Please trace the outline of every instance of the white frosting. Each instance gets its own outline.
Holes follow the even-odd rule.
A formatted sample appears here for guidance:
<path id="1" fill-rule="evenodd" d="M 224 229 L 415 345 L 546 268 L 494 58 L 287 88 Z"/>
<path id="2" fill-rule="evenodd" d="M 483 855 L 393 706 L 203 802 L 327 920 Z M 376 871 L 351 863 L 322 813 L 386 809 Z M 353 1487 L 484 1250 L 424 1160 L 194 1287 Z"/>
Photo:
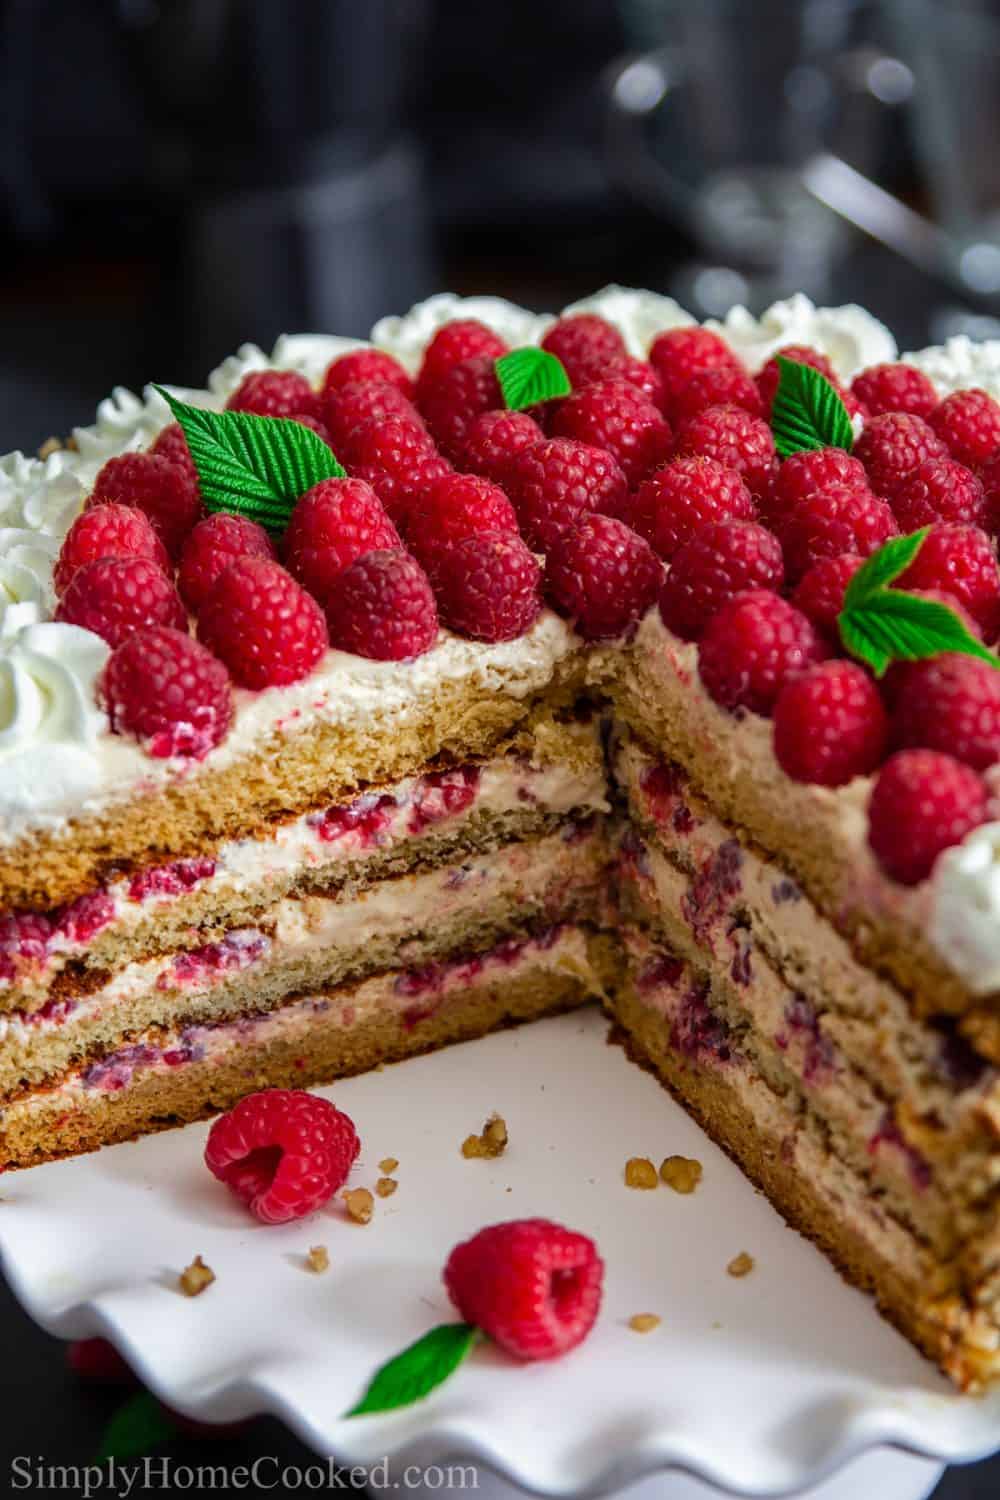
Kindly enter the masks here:
<path id="1" fill-rule="evenodd" d="M 934 346 L 903 356 L 906 361 L 924 371 L 934 384 L 942 397 L 960 389 L 979 386 L 1000 400 L 1000 339 L 975 342 L 965 335 L 951 337 L 943 346 Z"/>
<path id="2" fill-rule="evenodd" d="M 932 943 L 974 994 L 985 994 L 1000 988 L 1000 823 L 991 822 L 975 830 L 958 846 L 948 850 L 939 857 L 933 876 L 933 900 L 929 933 Z"/>
<path id="3" fill-rule="evenodd" d="M 425 348 L 440 327 L 458 318 L 476 319 L 488 326 L 513 347 L 539 343 L 546 330 L 555 319 L 550 315 L 538 315 L 498 297 L 461 298 L 449 293 L 441 293 L 418 304 L 402 317 L 386 317 L 378 321 L 372 331 L 371 340 L 374 345 L 391 353 L 413 374 L 418 368 Z"/>
<path id="4" fill-rule="evenodd" d="M 803 344 L 819 349 L 828 356 L 839 378 L 847 382 L 863 367 L 894 360 L 897 356 L 897 346 L 890 331 L 861 306 L 850 304 L 835 308 L 818 308 L 802 293 L 776 303 L 757 320 L 743 307 L 733 308 L 723 322 L 709 320 L 705 326 L 721 335 L 739 355 L 753 374 L 778 350 L 790 344 Z"/>

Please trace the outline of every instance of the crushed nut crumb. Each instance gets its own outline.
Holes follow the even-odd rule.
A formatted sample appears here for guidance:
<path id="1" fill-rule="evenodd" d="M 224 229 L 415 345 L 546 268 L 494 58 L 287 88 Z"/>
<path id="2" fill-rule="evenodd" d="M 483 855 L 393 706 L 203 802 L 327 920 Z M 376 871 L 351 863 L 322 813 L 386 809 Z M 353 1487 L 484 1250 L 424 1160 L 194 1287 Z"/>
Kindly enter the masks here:
<path id="1" fill-rule="evenodd" d="M 38 458 L 44 461 L 52 454 L 62 450 L 63 446 L 62 440 L 55 436 L 51 436 L 38 448 Z"/>
<path id="2" fill-rule="evenodd" d="M 653 1162 L 647 1158 L 632 1157 L 628 1160 L 625 1167 L 624 1178 L 626 1186 L 637 1189 L 646 1190 L 655 1189 L 657 1185 L 657 1173 Z"/>
<path id="3" fill-rule="evenodd" d="M 184 1269 L 179 1278 L 179 1287 L 186 1296 L 193 1297 L 199 1295 L 216 1279 L 214 1271 L 204 1263 L 201 1255 L 196 1255 L 191 1264 Z"/>
<path id="4" fill-rule="evenodd" d="M 660 1325 L 661 1319 L 658 1315 L 650 1313 L 634 1314 L 629 1320 L 628 1327 L 636 1332 L 643 1334 L 653 1331 Z"/>
<path id="5" fill-rule="evenodd" d="M 499 1114 L 494 1114 L 486 1120 L 480 1135 L 468 1135 L 463 1142 L 461 1150 L 464 1157 L 468 1159 L 479 1158 L 496 1158 L 502 1155 L 507 1147 L 509 1138 L 505 1120 Z"/>
<path id="6" fill-rule="evenodd" d="M 310 1248 L 306 1257 L 306 1267 L 311 1271 L 317 1273 L 325 1272 L 329 1267 L 329 1257 L 327 1249 L 324 1245 L 317 1245 Z"/>
<path id="7" fill-rule="evenodd" d="M 374 1206 L 374 1199 L 370 1190 L 366 1188 L 357 1188 L 346 1191 L 341 1195 L 350 1218 L 361 1224 L 367 1224 L 372 1218 Z"/>
<path id="8" fill-rule="evenodd" d="M 680 1194 L 692 1194 L 702 1180 L 703 1170 L 701 1162 L 696 1159 L 691 1159 L 678 1155 L 673 1155 L 664 1159 L 660 1168 L 660 1177 L 664 1183 Z"/>
<path id="9" fill-rule="evenodd" d="M 755 1263 L 754 1259 L 751 1255 L 744 1251 L 735 1256 L 727 1265 L 727 1273 L 734 1278 L 740 1278 L 746 1276 L 754 1269 Z"/>
<path id="10" fill-rule="evenodd" d="M 398 1182 L 390 1176 L 382 1176 L 377 1180 L 376 1187 L 376 1191 L 379 1196 L 383 1198 L 390 1197 L 396 1190 L 398 1186 Z"/>
<path id="11" fill-rule="evenodd" d="M 380 1172 L 384 1174 L 390 1174 L 395 1171 L 399 1164 L 398 1158 L 390 1157 L 386 1157 L 378 1163 Z"/>

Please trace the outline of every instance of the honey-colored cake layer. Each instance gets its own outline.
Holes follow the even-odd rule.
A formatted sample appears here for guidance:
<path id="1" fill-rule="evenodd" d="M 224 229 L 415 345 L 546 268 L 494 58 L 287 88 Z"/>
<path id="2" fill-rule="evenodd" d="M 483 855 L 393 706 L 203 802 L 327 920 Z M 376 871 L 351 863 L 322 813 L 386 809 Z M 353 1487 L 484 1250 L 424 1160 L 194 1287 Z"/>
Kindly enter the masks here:
<path id="1" fill-rule="evenodd" d="M 614 967 L 606 940 L 584 928 L 562 927 L 532 940 L 443 966 L 433 974 L 399 970 L 288 1002 L 276 1011 L 252 1014 L 218 1025 L 152 1030 L 101 1064 L 67 1075 L 55 1087 L 29 1092 L 0 1110 L 0 1167 L 22 1167 L 190 1121 L 229 1107 L 244 1094 L 263 1087 L 299 1087 L 320 1084 L 576 1005 L 603 994 Z"/>

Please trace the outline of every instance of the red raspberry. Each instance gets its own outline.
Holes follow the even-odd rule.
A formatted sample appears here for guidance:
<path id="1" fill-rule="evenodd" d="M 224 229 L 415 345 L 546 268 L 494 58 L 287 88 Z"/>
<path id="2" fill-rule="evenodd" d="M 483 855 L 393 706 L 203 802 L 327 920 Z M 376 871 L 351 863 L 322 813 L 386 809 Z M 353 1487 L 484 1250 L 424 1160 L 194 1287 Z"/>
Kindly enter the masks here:
<path id="1" fill-rule="evenodd" d="M 170 572 L 171 563 L 165 549 L 151 523 L 143 512 L 128 506 L 109 503 L 86 510 L 74 521 L 64 540 L 55 566 L 53 580 L 56 593 L 62 594 L 79 568 L 100 558 L 139 556 L 152 561 L 166 574 Z"/>
<path id="2" fill-rule="evenodd" d="M 907 664 L 907 670 L 896 697 L 893 725 L 894 742 L 901 747 L 919 747 L 944 751 L 976 770 L 984 770 L 1000 757 L 1000 671 L 983 660 L 957 653 L 946 653 L 929 659 Z"/>
<path id="3" fill-rule="evenodd" d="M 507 343 L 483 323 L 473 319 L 456 319 L 442 326 L 435 334 L 426 348 L 417 384 L 418 392 L 434 383 L 454 365 L 475 357 L 486 357 L 491 364 L 510 349 Z"/>
<path id="4" fill-rule="evenodd" d="M 671 430 L 666 420 L 635 386 L 626 381 L 613 379 L 594 382 L 564 399 L 554 413 L 551 424 L 552 433 L 605 449 L 615 457 L 630 486 L 636 485 L 654 468 L 669 456 L 672 437 Z"/>
<path id="5" fill-rule="evenodd" d="M 769 715 L 785 681 L 827 655 L 827 647 L 806 617 L 779 596 L 766 590 L 748 590 L 721 606 L 700 637 L 698 658 L 700 678 L 712 699 L 729 710 L 744 708 L 763 715 Z"/>
<path id="6" fill-rule="evenodd" d="M 418 556 L 429 547 L 487 531 L 519 535 L 516 512 L 506 494 L 498 485 L 475 475 L 450 473 L 435 482 L 414 506 L 408 519 L 408 533 L 411 549 Z"/>
<path id="7" fill-rule="evenodd" d="M 504 484 L 513 461 L 520 452 L 543 440 L 544 435 L 538 423 L 526 412 L 498 409 L 483 413 L 472 424 L 456 466 L 462 471 L 479 475 L 500 484 Z"/>
<path id="8" fill-rule="evenodd" d="M 631 629 L 656 599 L 663 568 L 649 545 L 619 519 L 595 513 L 585 516 L 576 526 L 557 537 L 547 557 L 546 586 L 549 599 L 560 612 L 573 621 L 581 637 L 590 640 L 619 637 Z"/>
<path id="9" fill-rule="evenodd" d="M 835 483 L 867 491 L 869 487 L 866 471 L 860 461 L 838 447 L 829 447 L 793 453 L 779 465 L 768 494 L 761 499 L 761 517 L 779 533 L 786 518 L 803 500 Z"/>
<path id="10" fill-rule="evenodd" d="M 314 432 L 326 445 L 332 449 L 332 441 L 327 425 L 318 418 L 307 415 L 297 414 L 292 420 Z"/>
<path id="11" fill-rule="evenodd" d="M 363 424 L 391 417 L 404 419 L 421 428 L 423 424 L 417 409 L 395 385 L 384 381 L 365 381 L 349 383 L 330 392 L 325 399 L 323 418 L 328 429 L 334 451 L 347 463 L 352 432 Z"/>
<path id="12" fill-rule="evenodd" d="M 784 583 L 784 568 L 781 546 L 772 533 L 752 522 L 729 520 L 705 525 L 677 552 L 659 596 L 659 610 L 665 625 L 683 639 L 697 640 L 714 614 L 731 598 L 747 589 L 769 589 L 779 593 Z"/>
<path id="13" fill-rule="evenodd" d="M 294 507 L 284 538 L 284 556 L 290 574 L 324 604 L 334 579 L 356 558 L 371 550 L 399 548 L 402 544 L 398 533 L 372 488 L 357 477 L 321 481 L 304 494 Z"/>
<path id="14" fill-rule="evenodd" d="M 606 378 L 623 380 L 634 386 L 665 416 L 665 390 L 663 382 L 657 371 L 647 362 L 631 356 L 625 356 L 606 369 Z"/>
<path id="15" fill-rule="evenodd" d="M 544 1219 L 529 1219 L 489 1226 L 452 1250 L 442 1275 L 448 1294 L 464 1320 L 481 1329 L 505 1351 L 520 1360 L 549 1359 L 566 1353 L 587 1337 L 600 1309 L 604 1266 L 591 1239 Z"/>
<path id="16" fill-rule="evenodd" d="M 789 345 L 780 349 L 768 359 L 756 376 L 756 383 L 763 411 L 769 415 L 780 380 L 779 356 L 794 363 L 808 366 L 820 372 L 834 387 L 839 389 L 836 373 L 828 357 L 820 351 L 804 345 Z"/>
<path id="17" fill-rule="evenodd" d="M 901 532 L 908 533 L 938 521 L 982 524 L 985 509 L 983 486 L 970 469 L 951 458 L 928 459 L 911 472 L 893 494 L 891 505 Z"/>
<path id="18" fill-rule="evenodd" d="M 908 413 L 926 420 L 938 401 L 935 389 L 928 377 L 916 367 L 900 362 L 893 362 L 870 366 L 854 377 L 850 387 L 852 394 L 863 403 L 871 417 L 894 412 Z"/>
<path id="19" fill-rule="evenodd" d="M 561 360 L 574 390 L 600 378 L 607 368 L 627 358 L 627 350 L 621 334 L 614 326 L 598 315 L 583 313 L 561 318 L 546 332 L 541 346 Z"/>
<path id="20" fill-rule="evenodd" d="M 173 422 L 164 427 L 148 451 L 152 454 L 180 467 L 187 473 L 192 483 L 198 484 L 197 473 L 184 432 L 178 422 Z"/>
<path id="21" fill-rule="evenodd" d="M 68 1367 L 78 1377 L 89 1382 L 113 1386 L 129 1387 L 139 1384 L 137 1377 L 116 1348 L 108 1341 L 99 1337 L 71 1342 L 67 1347 L 66 1359 Z"/>
<path id="22" fill-rule="evenodd" d="M 296 418 L 300 416 L 320 417 L 320 401 L 309 382 L 303 375 L 293 371 L 267 369 L 247 373 L 226 403 L 227 410 L 245 412 L 265 417 Z"/>
<path id="23" fill-rule="evenodd" d="M 888 737 L 888 719 L 876 684 L 860 666 L 846 660 L 822 662 L 785 683 L 774 707 L 774 750 L 780 766 L 791 779 L 827 786 L 842 786 L 857 776 L 871 773 L 882 760 Z"/>
<path id="24" fill-rule="evenodd" d="M 1000 579 L 995 552 L 989 537 L 976 526 L 958 523 L 935 523 L 931 527 L 910 567 L 896 581 L 896 587 L 907 591 L 915 589 L 940 590 L 955 597 L 978 623 L 987 642 L 994 642 L 1000 634 Z"/>
<path id="25" fill-rule="evenodd" d="M 102 558 L 78 569 L 62 597 L 54 619 L 79 626 L 100 636 L 114 649 L 136 632 L 154 625 L 168 625 L 183 631 L 187 629 L 187 617 L 180 599 L 171 581 L 157 565 L 144 557 Z"/>
<path id="26" fill-rule="evenodd" d="M 497 533 L 485 533 L 430 548 L 423 560 L 436 595 L 441 622 L 456 633 L 478 641 L 497 642 L 517 638 L 530 629 L 541 611 L 540 567 L 520 537 Z"/>
<path id="27" fill-rule="evenodd" d="M 758 417 L 763 414 L 763 406 L 756 384 L 744 370 L 735 367 L 719 366 L 696 374 L 673 400 L 670 418 L 679 426 L 708 407 L 722 405 L 731 405 L 739 407 Z"/>
<path id="28" fill-rule="evenodd" d="M 171 557 L 176 557 L 186 536 L 203 514 L 201 497 L 197 485 L 184 468 L 150 453 L 128 453 L 108 460 L 97 475 L 93 492 L 87 502 L 87 509 L 109 502 L 132 506 L 145 513 L 158 533 Z"/>
<path id="29" fill-rule="evenodd" d="M 331 646 L 374 660 L 403 660 L 420 656 L 433 646 L 439 629 L 435 599 L 426 575 L 417 560 L 403 550 L 373 550 L 356 559 L 338 576 L 335 588 L 328 593 L 325 611 Z"/>
<path id="30" fill-rule="evenodd" d="M 892 708 L 899 699 L 910 673 L 921 666 L 921 661 L 896 660 L 891 663 L 882 677 L 880 685 L 884 702 Z M 982 629 L 955 596 L 939 589 L 906 589 L 909 594 L 944 605 L 954 613 L 974 639 L 982 641 Z"/>
<path id="31" fill-rule="evenodd" d="M 983 389 L 973 388 L 955 392 L 944 399 L 932 410 L 927 420 L 947 448 L 953 458 L 970 467 L 975 468 L 987 462 L 1000 448 L 1000 404 Z"/>
<path id="32" fill-rule="evenodd" d="M 712 368 L 743 369 L 740 360 L 719 335 L 698 326 L 671 329 L 656 338 L 649 352 L 649 360 L 663 382 L 665 409 L 669 417 L 673 409 L 673 403 L 690 380 L 696 375 Z"/>
<path id="33" fill-rule="evenodd" d="M 1000 531 L 1000 452 L 998 452 L 979 469 L 979 476 L 984 488 L 984 514 L 982 527 L 995 537 Z"/>
<path id="34" fill-rule="evenodd" d="M 350 351 L 334 359 L 326 369 L 322 390 L 322 398 L 346 385 L 358 382 L 381 381 L 395 386 L 411 401 L 414 393 L 414 383 L 399 361 L 385 351 L 372 348 L 363 348 Z"/>
<path id="35" fill-rule="evenodd" d="M 626 503 L 628 490 L 626 479 L 615 459 L 603 449 L 561 438 L 545 440 L 520 452 L 510 465 L 507 488 L 516 510 L 522 533 L 529 546 L 540 551 L 546 550 L 561 530 L 573 525 L 591 510 L 616 515 Z"/>
<path id="36" fill-rule="evenodd" d="M 420 409 L 429 429 L 442 452 L 452 461 L 458 461 L 476 419 L 485 412 L 503 406 L 503 400 L 492 357 L 482 354 L 450 366 L 443 374 L 418 388 Z"/>
<path id="37" fill-rule="evenodd" d="M 325 1204 L 346 1181 L 361 1147 L 353 1121 L 324 1098 L 299 1090 L 273 1088 L 250 1094 L 213 1123 L 206 1142 L 205 1161 L 211 1173 L 233 1191 L 263 1223 L 277 1224 L 303 1217 Z"/>
<path id="38" fill-rule="evenodd" d="M 352 432 L 343 452 L 352 475 L 369 483 L 394 521 L 403 523 L 411 506 L 436 479 L 451 471 L 447 461 L 438 453 L 425 429 L 407 418 L 389 417 L 367 421 Z"/>
<path id="39" fill-rule="evenodd" d="M 684 423 L 678 434 L 674 451 L 677 457 L 700 455 L 713 458 L 739 473 L 755 498 L 767 493 L 777 467 L 777 460 L 773 436 L 767 423 L 738 407 L 724 405 L 707 408 Z"/>
<path id="40" fill-rule="evenodd" d="M 846 590 L 851 578 L 862 565 L 863 559 L 856 554 L 844 553 L 833 557 L 823 558 L 813 564 L 803 576 L 791 597 L 794 604 L 831 642 L 840 645 L 837 618 L 843 609 Z"/>
<path id="41" fill-rule="evenodd" d="M 835 557 L 848 552 L 866 558 L 899 530 L 889 505 L 869 491 L 858 490 L 844 484 L 832 484 L 799 504 L 784 524 L 781 536 L 789 579 L 794 582 L 800 579 L 814 563 L 825 557 Z"/>
<path id="42" fill-rule="evenodd" d="M 159 626 L 133 634 L 111 654 L 103 679 L 103 696 L 114 732 L 131 735 L 144 743 L 149 755 L 160 758 L 179 756 L 201 759 L 226 736 L 233 715 L 230 678 L 223 664 L 203 646 L 182 631 Z"/>
<path id="43" fill-rule="evenodd" d="M 951 756 L 931 749 L 903 749 L 889 758 L 880 771 L 868 802 L 869 844 L 889 877 L 905 885 L 914 885 L 928 877 L 940 852 L 961 842 L 967 834 L 987 820 L 989 813 L 988 790 L 976 772 Z"/>
<path id="44" fill-rule="evenodd" d="M 307 676 L 323 655 L 328 643 L 325 620 L 318 604 L 278 563 L 264 558 L 245 557 L 234 562 L 216 581 L 202 605 L 198 621 L 199 638 L 226 664 L 235 682 L 252 690 L 289 684 Z"/>
<path id="45" fill-rule="evenodd" d="M 713 522 L 755 519 L 755 506 L 749 491 L 738 473 L 713 459 L 696 456 L 676 460 L 662 466 L 646 479 L 622 510 L 622 517 L 648 540 L 661 557 L 669 561 L 701 528 Z"/>
<path id="46" fill-rule="evenodd" d="M 928 459 L 948 457 L 946 446 L 930 426 L 918 416 L 900 412 L 891 412 L 869 420 L 854 445 L 854 454 L 864 465 L 871 488 L 879 496 L 890 499 L 909 473 Z"/>
<path id="47" fill-rule="evenodd" d="M 276 558 L 275 547 L 264 528 L 243 516 L 217 512 L 197 524 L 185 543 L 178 570 L 177 585 L 184 603 L 192 613 L 197 613 L 208 592 L 220 574 L 237 558 L 248 556 Z"/>

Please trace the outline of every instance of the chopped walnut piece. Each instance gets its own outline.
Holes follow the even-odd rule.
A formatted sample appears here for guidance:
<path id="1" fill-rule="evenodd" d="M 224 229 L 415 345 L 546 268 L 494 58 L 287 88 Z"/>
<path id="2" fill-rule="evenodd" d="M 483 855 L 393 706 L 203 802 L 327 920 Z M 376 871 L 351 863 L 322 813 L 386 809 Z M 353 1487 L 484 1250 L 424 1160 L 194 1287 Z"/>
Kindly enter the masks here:
<path id="1" fill-rule="evenodd" d="M 629 1320 L 628 1327 L 636 1332 L 643 1334 L 653 1331 L 660 1325 L 661 1319 L 658 1315 L 650 1313 L 634 1314 Z"/>
<path id="2" fill-rule="evenodd" d="M 398 1186 L 398 1182 L 390 1176 L 381 1176 L 376 1183 L 376 1191 L 379 1196 L 383 1198 L 387 1198 L 394 1194 Z"/>
<path id="3" fill-rule="evenodd" d="M 43 461 L 56 452 L 61 451 L 63 447 L 63 443 L 61 439 L 55 436 L 51 436 L 38 448 L 38 458 Z"/>
<path id="4" fill-rule="evenodd" d="M 753 1257 L 744 1251 L 735 1256 L 727 1265 L 727 1273 L 734 1278 L 740 1278 L 749 1274 L 754 1268 L 755 1262 Z"/>
<path id="5" fill-rule="evenodd" d="M 692 1194 L 702 1179 L 703 1170 L 701 1162 L 696 1159 L 691 1159 L 678 1155 L 673 1155 L 664 1159 L 660 1168 L 660 1176 L 664 1183 L 680 1194 Z"/>
<path id="6" fill-rule="evenodd" d="M 628 1160 L 625 1167 L 624 1178 L 627 1187 L 645 1190 L 655 1189 L 657 1185 L 657 1173 L 654 1164 L 647 1158 L 632 1157 Z"/>
<path id="7" fill-rule="evenodd" d="M 391 1157 L 387 1157 L 378 1162 L 379 1170 L 385 1174 L 390 1174 L 395 1171 L 399 1164 L 398 1159 Z"/>
<path id="8" fill-rule="evenodd" d="M 367 1224 L 372 1218 L 374 1206 L 374 1199 L 370 1190 L 366 1188 L 349 1189 L 341 1195 L 350 1218 L 361 1224 Z"/>
<path id="9" fill-rule="evenodd" d="M 318 1245 L 310 1248 L 306 1258 L 306 1268 L 315 1273 L 322 1273 L 329 1269 L 329 1257 L 327 1249 L 324 1245 Z"/>
<path id="10" fill-rule="evenodd" d="M 191 1264 L 184 1269 L 179 1278 L 179 1287 L 186 1296 L 193 1297 L 199 1295 L 216 1279 L 214 1271 L 204 1263 L 201 1255 L 196 1255 Z"/>
<path id="11" fill-rule="evenodd" d="M 509 1140 L 506 1123 L 502 1117 L 494 1113 L 486 1121 L 480 1135 L 469 1135 L 462 1144 L 462 1155 L 468 1159 L 477 1158 L 497 1158 L 504 1153 Z"/>

